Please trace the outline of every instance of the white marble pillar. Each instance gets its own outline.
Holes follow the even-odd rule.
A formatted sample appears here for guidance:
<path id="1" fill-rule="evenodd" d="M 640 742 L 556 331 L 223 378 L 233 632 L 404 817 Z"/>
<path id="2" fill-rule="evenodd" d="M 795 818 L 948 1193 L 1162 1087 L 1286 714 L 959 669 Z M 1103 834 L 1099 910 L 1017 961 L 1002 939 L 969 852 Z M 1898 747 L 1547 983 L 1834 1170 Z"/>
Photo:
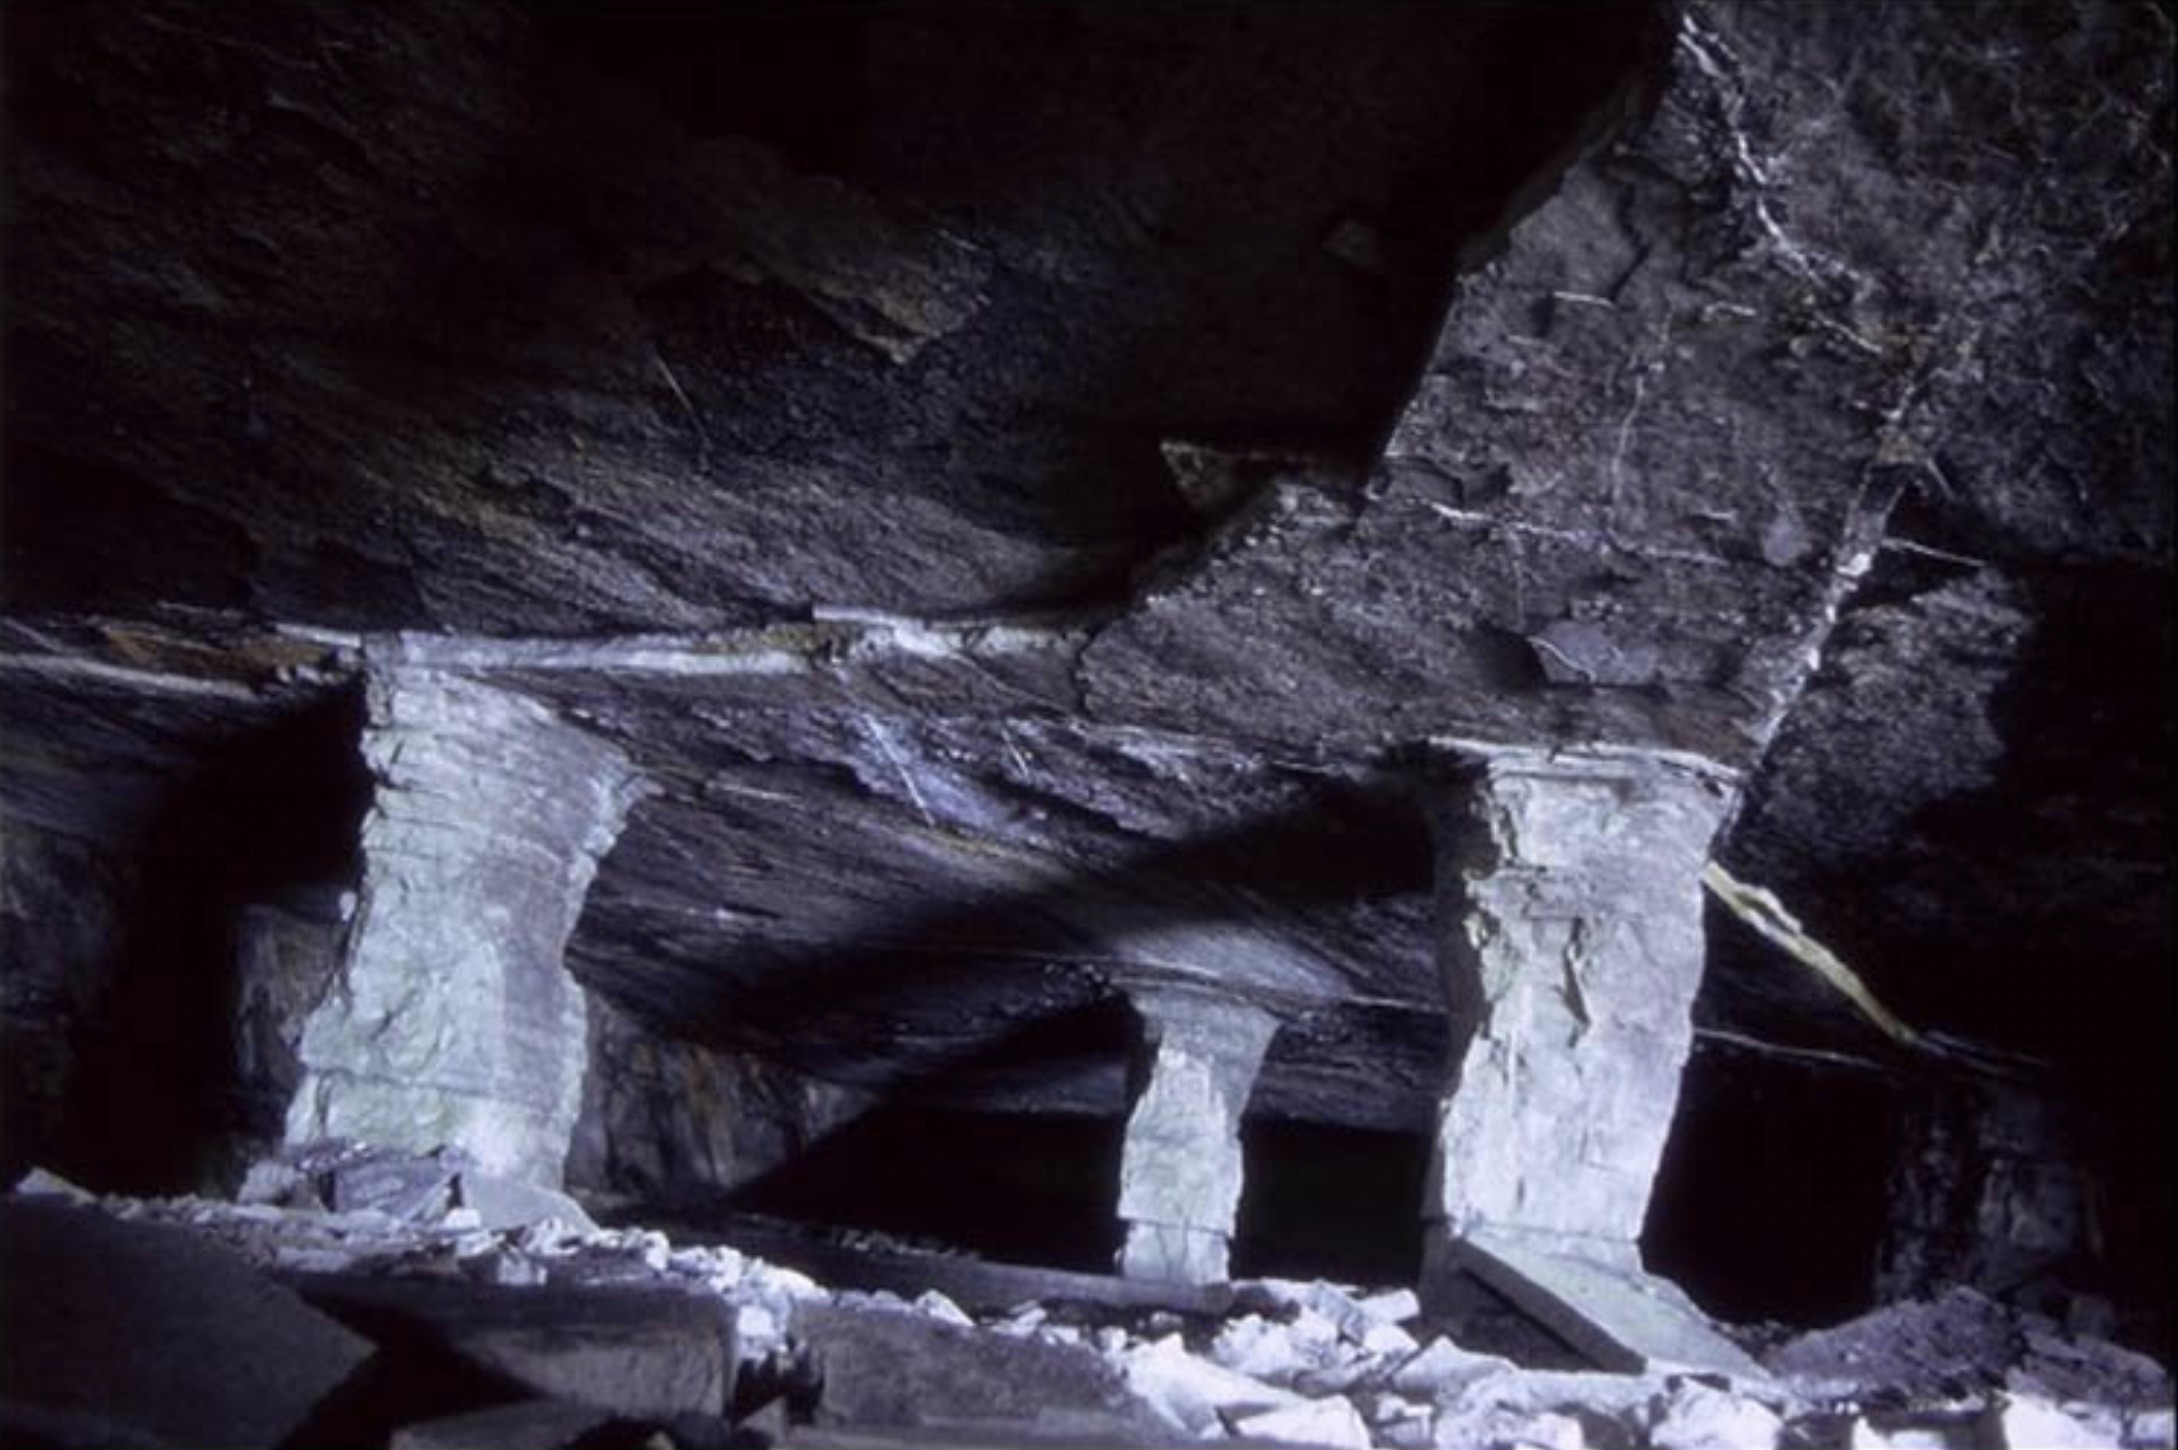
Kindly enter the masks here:
<path id="1" fill-rule="evenodd" d="M 489 1170 L 556 1186 L 560 1180 L 587 1068 L 586 999 L 561 959 L 597 867 L 644 787 L 618 749 L 566 724 L 531 699 L 444 673 L 394 667 L 367 680 L 369 718 L 360 747 L 376 782 L 373 803 L 362 829 L 360 898 L 330 991 L 305 1020 L 299 1054 L 305 1071 L 285 1125 L 290 1144 L 334 1136 L 423 1151 L 446 1143 L 465 1149 Z"/>
<path id="2" fill-rule="evenodd" d="M 1729 777 L 1690 759 L 1632 753 L 1505 751 L 1480 756 L 1443 802 L 1438 829 L 1439 960 L 1454 1026 L 1452 1079 L 1440 1115 L 1425 1213 L 1432 1239 L 1459 1238 L 1482 1226 L 1577 1240 L 1592 1256 L 1632 1264 L 1692 1041 L 1691 1011 L 1703 968 L 1702 868 L 1730 798 Z"/>
<path id="3" fill-rule="evenodd" d="M 1125 1277 L 1188 1284 L 1218 1283 L 1228 1279 L 1228 1256 L 1244 1179 L 1239 1126 L 1258 1070 L 1278 1023 L 1270 1014 L 1244 1003 L 1179 990 L 1143 992 L 1132 999 L 1142 1027 L 1136 1076 L 1140 1084 L 1125 1130 L 1117 1211 L 1127 1231 L 1118 1266 Z"/>

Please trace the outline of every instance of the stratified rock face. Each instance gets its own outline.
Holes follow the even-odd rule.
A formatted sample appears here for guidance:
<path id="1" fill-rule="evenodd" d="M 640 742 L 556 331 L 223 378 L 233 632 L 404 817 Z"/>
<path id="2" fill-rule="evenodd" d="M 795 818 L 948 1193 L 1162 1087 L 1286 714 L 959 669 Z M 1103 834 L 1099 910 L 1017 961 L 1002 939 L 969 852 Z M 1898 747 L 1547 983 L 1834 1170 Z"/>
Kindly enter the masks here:
<path id="1" fill-rule="evenodd" d="M 1118 1213 L 1128 1226 L 1119 1266 L 1126 1276 L 1189 1283 L 1216 1283 L 1228 1278 L 1228 1251 L 1244 1180 L 1239 1124 L 1263 1056 L 1278 1026 L 1275 1018 L 1255 1007 L 1162 991 L 1136 999 L 1143 1021 L 1146 1082 L 1127 1121 L 1122 1155 Z"/>
<path id="2" fill-rule="evenodd" d="M 457 1144 L 490 1170 L 558 1184 L 581 1099 L 587 1044 L 585 999 L 561 960 L 591 880 L 641 785 L 619 752 L 558 721 L 532 701 L 449 676 L 398 670 L 373 677 L 363 752 L 378 782 L 374 807 L 364 824 L 362 897 L 335 987 L 306 1023 L 299 1051 L 306 1073 L 287 1118 L 291 1143 L 335 1136 L 416 1149 Z"/>
<path id="3" fill-rule="evenodd" d="M 1966 1086 L 1925 1085 L 1908 1108 L 1889 1179 L 1891 1215 L 1875 1285 L 1883 1302 L 1930 1294 L 1947 1285 L 1977 1285 L 2026 1307 L 2107 1316 L 2108 1304 L 2068 1306 L 2059 1285 L 2101 1251 L 2099 1241 L 2112 1229 L 2095 1184 L 2082 1172 L 2084 1131 L 2027 1086 L 1994 1079 Z M 2106 1322 L 2084 1326 L 2104 1333 Z"/>
<path id="4" fill-rule="evenodd" d="M 641 1194 L 657 1202 L 683 1194 L 737 1188 L 782 1165 L 829 1132 L 863 1114 L 875 1099 L 852 1088 L 806 1076 L 767 1059 L 711 1048 L 644 1028 L 602 995 L 589 1000 L 591 1062 L 603 1066 L 586 1077 L 583 1107 L 566 1167 L 569 1184 Z"/>
<path id="5" fill-rule="evenodd" d="M 1728 798 L 1724 780 L 1695 762 L 1571 752 L 1491 756 L 1476 768 L 1465 801 L 1450 805 L 1440 856 L 1441 962 L 1456 1033 L 1454 1085 L 1442 1115 L 1427 1212 L 1454 1233 L 1485 1226 L 1539 1230 L 1631 1246 L 1640 1235 L 1692 1039 L 1691 1010 L 1703 968 L 1701 869 Z"/>
<path id="6" fill-rule="evenodd" d="M 67 1030 L 163 1087 L 167 996 L 122 1027 L 87 975 L 130 946 L 53 908 L 171 894 L 220 964 L 229 909 L 354 879 L 347 865 L 164 893 L 134 827 L 92 829 L 132 779 L 196 773 L 217 718 L 260 719 L 275 677 L 329 656 L 309 690 L 339 687 L 364 636 L 417 629 L 414 655 L 582 722 L 665 785 L 605 867 L 568 959 L 643 1024 L 872 1089 L 1017 1109 L 1121 1112 L 1120 1042 L 1075 1028 L 1130 991 L 1185 975 L 1288 1017 L 1256 1098 L 1264 1114 L 1420 1132 L 1438 1108 L 1443 1028 L 1418 811 L 1394 765 L 1439 746 L 1690 751 L 1751 776 L 1726 865 L 1782 896 L 1909 1021 L 2087 1065 L 2118 1112 L 2136 1111 L 2168 994 L 2167 711 L 2155 668 L 2171 611 L 2172 21 L 2153 0 L 1864 7 L 1752 3 L 1273 6 L 819 6 L 790 20 L 586 18 L 579 7 L 421 2 L 394 7 L 17 6 L 7 15 L 5 535 L 5 710 L 33 747 L 0 751 L 7 809 L 57 838 L 3 862 L 9 1040 Z M 1770 1045 L 1870 1050 L 1852 1013 L 1743 952 L 1704 1024 Z M 6 1089 L 50 1119 L 97 1073 L 44 1045 Z M 92 1120 L 159 1137 L 135 1091 Z M 719 1123 L 688 1121 L 684 1159 L 720 1161 Z M 657 1080 L 709 1078 L 675 1048 Z"/>

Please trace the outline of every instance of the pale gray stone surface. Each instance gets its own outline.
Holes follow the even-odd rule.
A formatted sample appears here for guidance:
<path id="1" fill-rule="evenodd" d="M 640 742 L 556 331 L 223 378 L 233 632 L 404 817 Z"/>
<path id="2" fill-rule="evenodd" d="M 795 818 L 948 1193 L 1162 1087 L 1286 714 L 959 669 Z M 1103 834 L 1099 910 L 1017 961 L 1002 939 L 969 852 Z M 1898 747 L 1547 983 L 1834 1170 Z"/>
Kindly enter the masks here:
<path id="1" fill-rule="evenodd" d="M 1692 1367 L 1754 1378 L 1767 1377 L 1759 1365 L 1709 1324 L 1692 1302 L 1670 1282 L 1642 1271 L 1631 1255 L 1605 1240 L 1595 1243 L 1595 1253 L 1581 1253 L 1582 1244 L 1493 1227 L 1477 1227 L 1453 1248 L 1453 1262 L 1504 1296 L 1600 1366 L 1609 1370 L 1640 1371 L 1655 1368 Z"/>
<path id="2" fill-rule="evenodd" d="M 1770 1407 L 1727 1391 L 1692 1381 L 1682 1381 L 1657 1403 L 1648 1441 L 1654 1450 L 1776 1450 L 1784 1431 L 1784 1420 Z"/>
<path id="3" fill-rule="evenodd" d="M 1125 1126 L 1117 1212 L 1128 1226 L 1119 1266 L 1125 1276 L 1188 1283 L 1216 1283 L 1228 1278 L 1227 1251 L 1242 1190 L 1243 1168 L 1238 1126 L 1257 1072 L 1278 1024 L 1274 1017 L 1251 1005 L 1180 991 L 1163 991 L 1139 995 L 1134 1004 L 1142 1021 L 1145 1082 Z"/>
<path id="4" fill-rule="evenodd" d="M 1337 1448 L 1341 1450 L 1369 1450 L 1371 1440 L 1367 1426 L 1350 1401 L 1338 1395 L 1264 1412 L 1237 1420 L 1236 1428 L 1242 1436 L 1273 1442 Z"/>
<path id="5" fill-rule="evenodd" d="M 557 1186 L 581 1101 L 587 1037 L 585 995 L 563 966 L 562 954 L 597 866 L 643 786 L 623 755 L 527 699 L 448 675 L 397 669 L 372 673 L 363 754 L 377 782 L 374 802 L 363 828 L 361 898 L 332 991 L 307 1021 L 299 1051 L 306 1073 L 287 1116 L 288 1141 L 341 1137 L 420 1150 L 447 1143 L 465 1149 L 487 1170 Z"/>
<path id="6" fill-rule="evenodd" d="M 1493 751 L 1474 760 L 1463 800 L 1448 801 L 1439 825 L 1439 956 L 1456 1032 L 1454 1087 L 1442 1108 L 1426 1213 L 1458 1237 L 1477 1225 L 1508 1225 L 1634 1243 L 1639 1238 L 1692 1040 L 1691 1008 L 1703 966 L 1701 868 L 1729 797 L 1729 777 L 1680 756 L 1571 751 Z"/>
<path id="7" fill-rule="evenodd" d="M 554 1220 L 576 1233 L 595 1233 L 598 1227 L 579 1203 L 562 1192 L 480 1171 L 463 1171 L 454 1180 L 454 1198 L 459 1206 L 476 1212 L 480 1229 L 503 1230 Z"/>
<path id="8" fill-rule="evenodd" d="M 1191 1436 L 1205 1436 L 1205 1432 L 1221 1430 L 1223 1414 L 1245 1415 L 1304 1403 L 1300 1395 L 1188 1352 L 1180 1336 L 1175 1334 L 1125 1352 L 1117 1361 L 1128 1388 L 1148 1403 L 1167 1423 Z"/>

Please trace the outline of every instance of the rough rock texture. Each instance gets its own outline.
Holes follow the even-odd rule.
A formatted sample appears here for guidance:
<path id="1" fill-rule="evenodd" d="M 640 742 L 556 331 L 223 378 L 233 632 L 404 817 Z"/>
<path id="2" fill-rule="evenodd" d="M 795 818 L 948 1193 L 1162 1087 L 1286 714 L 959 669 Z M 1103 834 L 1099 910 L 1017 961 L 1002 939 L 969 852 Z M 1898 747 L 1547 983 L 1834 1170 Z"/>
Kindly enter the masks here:
<path id="1" fill-rule="evenodd" d="M 434 1220 L 181 1200 L 100 1200 L 76 1193 L 92 1209 L 65 1220 L 96 1232 L 109 1214 L 215 1239 L 254 1264 L 298 1270 L 350 1301 L 344 1311 L 377 1340 L 378 1355 L 297 1438 L 302 1443 L 382 1443 L 462 1413 L 521 1396 L 524 1386 L 459 1354 L 529 1347 L 505 1367 L 551 1365 L 567 1390 L 620 1404 L 631 1391 L 700 1385 L 725 1311 L 739 1328 L 734 1427 L 710 1414 L 636 1412 L 600 1433 L 600 1442 L 662 1441 L 689 1450 L 765 1435 L 771 1443 L 1156 1444 L 1282 1440 L 1253 1422 L 1267 1411 L 1294 1411 L 1274 1427 L 1320 1426 L 1345 1443 L 1419 1447 L 1518 1444 L 1610 1450 L 1741 1450 L 1741 1446 L 1956 1445 L 1966 1450 L 2009 1450 L 2021 1436 L 2078 1425 L 2100 1445 L 2171 1450 L 2170 1377 L 2153 1361 L 1969 1293 L 1890 1309 L 1774 1349 L 1775 1375 L 1539 1371 L 1461 1348 L 1413 1316 L 1413 1295 L 1316 1281 L 1242 1280 L 1211 1304 L 1201 1291 L 1173 1291 L 1159 1308 L 1138 1281 L 1054 1275 L 970 1316 L 942 1293 L 837 1292 L 726 1245 L 676 1247 L 655 1230 L 581 1230 L 546 1221 L 503 1233 L 476 1230 L 457 1208 Z M 111 1428 L 0 1405 L 9 1432 L 116 1443 Z M 540 1410 L 477 1422 L 459 1433 L 531 1437 L 566 1414 Z M 1432 1337 L 1426 1349 L 1377 1338 L 1395 1314 Z M 538 1274 L 509 1288 L 485 1271 L 520 1259 Z M 46 1175 L 16 1193 L 62 1194 Z M 1229 1367 L 1242 1360 L 1263 1366 L 1266 1380 Z"/>
<path id="2" fill-rule="evenodd" d="M 649 1028 L 863 1088 L 1011 1110 L 1123 1113 L 1126 993 L 1192 976 L 1285 1017 L 1255 1099 L 1266 1116 L 1425 1132 L 1440 1094 L 1444 1035 L 1413 754 L 1429 738 L 1687 748 L 1748 771 L 1749 802 L 1719 847 L 1739 878 L 1771 886 L 1917 1027 L 2057 1060 L 2048 1088 L 2129 1129 L 2082 1150 L 2108 1190 L 2115 1283 L 2161 1283 L 2168 1204 L 2167 1091 L 2167 657 L 2172 483 L 2171 20 L 2158 3 L 1848 7 L 1689 2 L 1651 7 L 1463 6 L 731 8 L 634 24 L 489 2 L 332 11 L 124 4 L 14 8 L 6 18 L 5 787 L 8 1011 L 10 1115 L 114 1181 L 185 1181 L 203 1140 L 262 1131 L 221 1091 L 173 1093 L 232 1060 L 232 925 L 241 908 L 354 881 L 354 862 L 281 833 L 339 810 L 233 810 L 289 712 L 341 699 L 366 637 L 474 673 L 614 742 L 667 792 L 635 814 L 567 948 L 573 972 Z M 1773 1047 L 1895 1074 L 1897 1055 L 1793 963 L 1727 936 L 1702 1007 L 1721 1082 Z M 136 919 L 160 950 L 59 908 Z M 21 821 L 67 843 L 15 851 Z"/>
<path id="3" fill-rule="evenodd" d="M 1888 1187 L 1895 1203 L 1875 1286 L 1880 1300 L 1909 1299 L 1933 1284 L 1971 1284 L 2019 1305 L 2082 1320 L 2078 1327 L 2104 1333 L 2112 1327 L 2108 1300 L 2068 1297 L 2065 1287 L 2090 1295 L 2103 1286 L 2092 1265 L 2110 1213 L 2096 1179 L 2083 1168 L 2084 1125 L 2070 1121 L 2031 1085 L 1993 1079 L 1963 1087 L 1944 1085 L 1925 1088 L 1907 1112 Z"/>
<path id="4" fill-rule="evenodd" d="M 1260 1062 L 1279 1026 L 1275 1018 L 1257 1009 L 1168 992 L 1137 996 L 1132 1003 L 1142 1022 L 1140 1087 L 1127 1120 L 1120 1165 L 1117 1210 L 1127 1229 L 1118 1265 L 1125 1276 L 1194 1284 L 1218 1283 L 1228 1279 L 1228 1248 L 1243 1190 L 1244 1173 L 1239 1128 Z"/>
<path id="5" fill-rule="evenodd" d="M 588 1047 L 583 990 L 564 969 L 561 956 L 600 858 L 612 842 L 641 785 L 617 751 L 563 725 L 527 699 L 449 677 L 395 671 L 369 679 L 371 721 L 362 743 L 378 786 L 363 829 L 361 898 L 334 989 L 307 1019 L 298 1050 L 306 1073 L 287 1118 L 290 1142 L 343 1136 L 412 1149 L 456 1145 L 491 1170 L 558 1185 L 580 1104 Z"/>
<path id="6" fill-rule="evenodd" d="M 1455 1032 L 1454 1073 L 1441 1121 L 1427 1214 L 1454 1237 L 1481 1225 L 1536 1230 L 1630 1247 L 1638 1241 L 1677 1099 L 1679 1075 L 1692 1043 L 1691 1011 L 1703 964 L 1700 870 L 1728 799 L 1729 781 L 1697 763 L 1650 756 L 1566 753 L 1484 756 L 1446 807 L 1439 885 L 1442 966 Z"/>
<path id="7" fill-rule="evenodd" d="M 589 1072 L 565 1172 L 570 1185 L 636 1196 L 653 1205 L 738 1188 L 793 1159 L 829 1132 L 861 1115 L 871 1105 L 870 1095 L 781 1067 L 772 1060 L 712 1048 L 645 1030 L 606 998 L 589 1003 L 589 1060 L 605 1068 Z"/>
<path id="8" fill-rule="evenodd" d="M 108 1186 L 231 1188 L 247 1162 L 275 1141 L 293 1083 L 277 1024 L 321 976 L 304 939 L 340 926 L 339 891 L 351 882 L 362 787 L 355 751 L 356 703 L 339 676 L 311 668 L 323 651 L 266 640 L 235 650 L 118 625 L 30 629 L 5 621 L 0 688 L 0 989 L 6 1001 L 1 1153 L 11 1174 L 40 1160 Z M 284 925 L 267 938 L 259 908 L 277 913 Z M 68 659 L 86 647 L 104 659 Z"/>
<path id="9" fill-rule="evenodd" d="M 1013 1339 L 897 1311 L 813 1304 L 795 1313 L 795 1331 L 807 1346 L 823 1377 L 818 1423 L 847 1427 L 929 1427 L 959 1433 L 1021 1431 L 1058 1440 L 1156 1440 L 1160 1424 L 1147 1405 L 1129 1391 L 1120 1375 L 1087 1348 Z"/>

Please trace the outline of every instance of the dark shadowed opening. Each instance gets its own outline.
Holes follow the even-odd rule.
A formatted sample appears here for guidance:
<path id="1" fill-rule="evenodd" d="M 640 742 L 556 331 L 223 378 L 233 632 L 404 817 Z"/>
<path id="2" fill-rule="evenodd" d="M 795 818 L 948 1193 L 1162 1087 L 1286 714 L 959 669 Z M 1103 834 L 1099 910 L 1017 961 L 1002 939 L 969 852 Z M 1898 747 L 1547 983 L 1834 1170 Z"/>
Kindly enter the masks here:
<path id="1" fill-rule="evenodd" d="M 1119 1242 L 1113 1209 L 1122 1125 L 1116 1120 L 1067 1115 L 976 1113 L 893 1105 L 880 1108 L 815 1144 L 809 1151 L 732 1197 L 731 1211 L 771 1215 L 813 1225 L 878 1231 L 926 1247 L 968 1251 L 994 1260 L 1089 1272 L 1109 1272 Z"/>
<path id="2" fill-rule="evenodd" d="M 1892 1091 L 1876 1076 L 1735 1051 L 1702 1050 L 1688 1062 L 1673 1131 L 1660 1168 L 1642 1242 L 1649 1268 L 1679 1283 L 1711 1314 L 1735 1322 L 1769 1320 L 1809 1326 L 1843 1320 L 1870 1307 L 1874 1269 L 1886 1221 L 1887 1185 L 1894 1133 Z"/>
<path id="3" fill-rule="evenodd" d="M 1246 1175 L 1232 1257 L 1234 1275 L 1324 1279 L 1371 1285 L 1414 1282 L 1419 1268 L 1420 1214 L 1429 1147 L 1425 1136 L 1257 1117 L 1245 1121 L 1243 1129 Z"/>

